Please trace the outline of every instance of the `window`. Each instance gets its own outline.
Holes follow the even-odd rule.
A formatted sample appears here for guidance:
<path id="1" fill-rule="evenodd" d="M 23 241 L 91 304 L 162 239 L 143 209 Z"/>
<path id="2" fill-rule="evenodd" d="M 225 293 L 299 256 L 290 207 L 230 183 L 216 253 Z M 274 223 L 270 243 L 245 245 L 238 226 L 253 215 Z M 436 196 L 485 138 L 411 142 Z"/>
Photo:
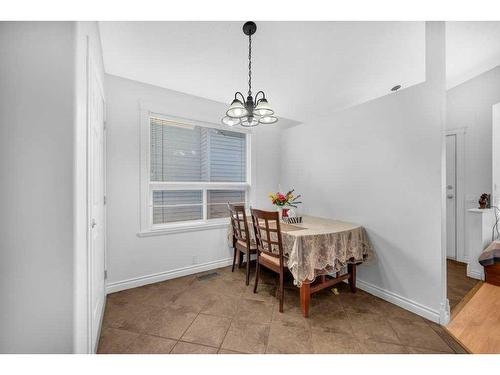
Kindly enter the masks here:
<path id="1" fill-rule="evenodd" d="M 148 231 L 226 223 L 229 216 L 226 203 L 246 203 L 249 186 L 249 169 L 248 160 L 250 135 L 248 133 L 224 129 L 216 125 L 196 122 L 188 120 L 174 119 L 148 113 L 143 116 L 142 137 L 142 197 L 141 231 Z"/>

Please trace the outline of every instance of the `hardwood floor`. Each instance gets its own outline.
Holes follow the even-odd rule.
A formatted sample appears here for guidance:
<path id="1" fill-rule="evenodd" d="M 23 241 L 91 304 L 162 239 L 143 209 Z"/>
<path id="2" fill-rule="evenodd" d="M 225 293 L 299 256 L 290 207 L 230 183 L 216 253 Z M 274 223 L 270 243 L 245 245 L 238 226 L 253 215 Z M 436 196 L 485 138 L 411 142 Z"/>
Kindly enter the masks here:
<path id="1" fill-rule="evenodd" d="M 263 269 L 257 295 L 253 293 L 253 283 L 246 287 L 244 269 L 236 269 L 234 273 L 227 267 L 200 274 L 188 276 L 108 295 L 98 353 L 222 353 L 438 353 L 464 353 L 463 348 L 440 326 L 360 290 L 354 294 L 342 283 L 338 285 L 338 295 L 326 290 L 314 294 L 311 300 L 310 318 L 306 319 L 301 315 L 298 288 L 293 285 L 291 279 L 287 280 L 284 303 L 284 312 L 280 314 L 276 294 L 276 275 Z"/>
<path id="2" fill-rule="evenodd" d="M 483 354 L 500 353 L 500 287 L 492 285 L 484 282 L 467 302 L 453 318 L 446 329 L 464 346 L 472 353 Z"/>
<path id="3" fill-rule="evenodd" d="M 452 313 L 454 309 L 459 303 L 467 294 L 478 282 L 478 280 L 467 277 L 466 272 L 466 263 L 461 263 L 453 260 L 447 259 L 447 293 L 450 305 L 450 309 Z"/>

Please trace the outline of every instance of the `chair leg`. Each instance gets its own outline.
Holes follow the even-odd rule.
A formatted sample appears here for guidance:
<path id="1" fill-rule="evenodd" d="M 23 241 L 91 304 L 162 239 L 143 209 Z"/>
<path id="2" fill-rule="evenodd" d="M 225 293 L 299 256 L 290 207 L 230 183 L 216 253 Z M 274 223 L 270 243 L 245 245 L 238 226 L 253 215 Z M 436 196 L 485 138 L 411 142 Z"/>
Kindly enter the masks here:
<path id="1" fill-rule="evenodd" d="M 242 267 L 243 259 L 243 253 L 240 251 L 238 251 L 238 268 L 241 268 Z"/>
<path id="2" fill-rule="evenodd" d="M 234 272 L 235 264 L 236 263 L 237 251 L 235 247 L 234 250 L 233 260 L 232 267 L 232 272 Z"/>
<path id="3" fill-rule="evenodd" d="M 259 280 L 260 266 L 259 262 L 258 257 L 257 255 L 256 270 L 255 281 L 253 293 L 257 293 L 258 282 Z"/>
<path id="4" fill-rule="evenodd" d="M 250 251 L 247 251 L 246 256 L 246 283 L 247 287 L 249 285 L 250 271 Z"/>
<path id="5" fill-rule="evenodd" d="M 284 274 L 282 271 L 280 274 L 279 280 L 280 278 L 279 293 L 280 293 L 279 298 L 279 312 L 282 313 L 283 313 L 284 292 Z"/>

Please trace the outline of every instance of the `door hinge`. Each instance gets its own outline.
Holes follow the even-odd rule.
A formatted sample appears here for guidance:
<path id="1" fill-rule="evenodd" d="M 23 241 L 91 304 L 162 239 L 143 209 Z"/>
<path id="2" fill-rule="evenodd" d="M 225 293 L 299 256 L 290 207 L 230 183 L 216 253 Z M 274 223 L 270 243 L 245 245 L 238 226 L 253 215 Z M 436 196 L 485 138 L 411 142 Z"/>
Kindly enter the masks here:
<path id="1" fill-rule="evenodd" d="M 105 195 L 103 198 L 103 204 L 106 205 L 107 203 L 107 198 Z"/>
<path id="2" fill-rule="evenodd" d="M 104 278 L 106 281 L 107 277 L 107 270 L 104 270 Z"/>

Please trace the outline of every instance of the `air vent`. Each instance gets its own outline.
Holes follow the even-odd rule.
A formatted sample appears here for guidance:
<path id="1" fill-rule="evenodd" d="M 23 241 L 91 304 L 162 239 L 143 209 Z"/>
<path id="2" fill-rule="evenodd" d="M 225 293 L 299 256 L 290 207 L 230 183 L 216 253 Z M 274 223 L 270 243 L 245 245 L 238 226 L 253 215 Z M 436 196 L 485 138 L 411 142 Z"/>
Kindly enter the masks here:
<path id="1" fill-rule="evenodd" d="M 212 272 L 210 273 L 204 274 L 197 277 L 198 280 L 201 281 L 209 279 L 215 277 L 219 276 L 220 275 L 216 272 Z"/>

